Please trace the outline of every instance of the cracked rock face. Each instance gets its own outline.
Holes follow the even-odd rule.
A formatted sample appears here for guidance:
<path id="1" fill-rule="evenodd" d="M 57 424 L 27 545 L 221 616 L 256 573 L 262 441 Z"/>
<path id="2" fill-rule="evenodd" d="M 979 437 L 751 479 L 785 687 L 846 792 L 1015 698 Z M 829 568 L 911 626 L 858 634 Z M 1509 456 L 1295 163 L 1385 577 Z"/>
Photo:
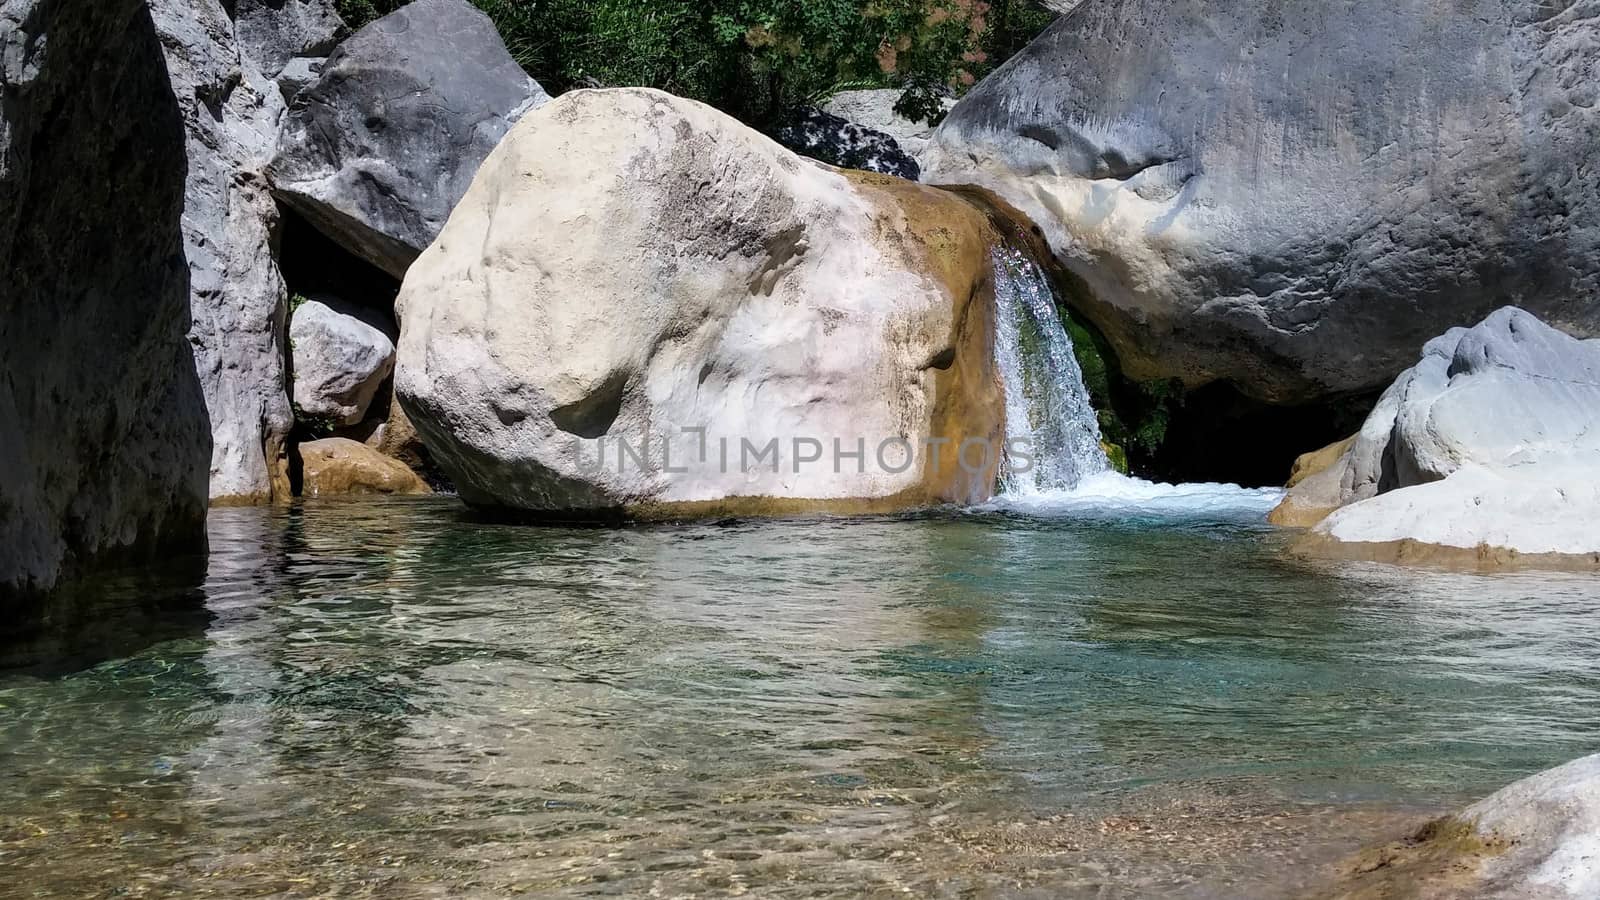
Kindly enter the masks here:
<path id="1" fill-rule="evenodd" d="M 465 0 L 420 0 L 366 26 L 339 46 L 324 64 L 318 81 L 298 93 L 285 122 L 270 176 L 279 197 L 349 251 L 401 279 L 416 256 L 433 241 L 485 158 L 518 119 L 550 98 L 512 59 L 490 19 Z"/>
<path id="2" fill-rule="evenodd" d="M 191 342 L 213 429 L 210 498 L 221 503 L 265 502 L 289 497 L 287 439 L 293 420 L 285 379 L 283 336 L 288 300 L 273 246 L 280 216 L 262 172 L 273 150 L 285 105 L 280 91 L 241 48 L 243 20 L 237 25 L 219 0 L 150 0 L 150 9 L 165 52 L 168 72 L 186 127 L 187 188 L 182 220 L 191 294 Z M 310 7 L 299 0 L 288 0 L 293 8 Z M 254 8 L 241 1 L 240 11 Z"/>
<path id="3" fill-rule="evenodd" d="M 1428 0 L 1338 4 L 1314 0 L 1086 0 L 957 105 L 922 158 L 927 182 L 983 184 L 1031 216 L 1087 291 L 1076 303 L 1107 335 L 1134 377 L 1180 377 L 1192 384 L 1227 378 L 1264 401 L 1292 402 L 1380 387 L 1411 363 L 1427 339 L 1513 303 L 1576 335 L 1600 331 L 1600 0 L 1465 0 L 1446 10 Z"/>
<path id="4" fill-rule="evenodd" d="M 206 413 L 187 341 L 188 278 L 179 223 L 184 197 L 184 130 L 149 13 L 141 0 L 0 0 L 0 272 L 5 272 L 0 297 L 0 614 L 0 631 L 15 625 L 11 597 L 43 591 L 101 567 L 203 552 L 208 442 Z"/>

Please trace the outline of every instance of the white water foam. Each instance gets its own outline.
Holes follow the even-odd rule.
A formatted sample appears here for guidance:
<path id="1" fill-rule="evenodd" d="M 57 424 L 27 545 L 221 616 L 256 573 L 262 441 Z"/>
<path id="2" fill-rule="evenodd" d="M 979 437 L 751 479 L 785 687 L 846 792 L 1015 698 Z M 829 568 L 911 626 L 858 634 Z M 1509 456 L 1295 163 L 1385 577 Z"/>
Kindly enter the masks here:
<path id="1" fill-rule="evenodd" d="M 1281 502 L 1285 492 L 1275 488 L 1252 489 L 1222 484 L 1162 484 L 1129 477 L 1116 472 L 1106 472 L 1084 479 L 1077 489 L 1003 494 L 984 509 L 1047 518 L 1129 523 L 1222 524 L 1263 524 L 1268 513 Z"/>
<path id="2" fill-rule="evenodd" d="M 997 314 L 996 360 L 1004 376 L 1009 442 L 1023 441 L 1033 449 L 1034 465 L 1026 471 L 1008 464 L 1002 474 L 1002 494 L 986 509 L 1041 517 L 1118 521 L 1153 521 L 1260 524 L 1285 494 L 1280 489 L 1248 489 L 1233 485 L 1207 484 L 1166 485 L 1136 479 L 1115 472 L 1104 451 L 1100 429 L 1070 337 L 1058 314 L 1054 292 L 1045 273 L 1021 250 L 1008 246 L 995 250 Z"/>

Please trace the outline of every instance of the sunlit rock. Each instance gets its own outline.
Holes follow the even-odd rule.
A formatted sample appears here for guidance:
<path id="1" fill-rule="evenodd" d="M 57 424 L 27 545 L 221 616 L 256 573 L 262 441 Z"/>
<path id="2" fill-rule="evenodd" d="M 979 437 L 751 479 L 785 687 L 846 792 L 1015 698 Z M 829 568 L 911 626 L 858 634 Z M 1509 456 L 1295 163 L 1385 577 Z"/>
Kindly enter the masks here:
<path id="1" fill-rule="evenodd" d="M 1183 379 L 1192 385 L 1225 378 L 1257 399 L 1287 403 L 1381 388 L 1409 365 L 1422 342 L 1512 302 L 1577 335 L 1600 333 L 1600 22 L 1597 0 L 1462 0 L 1445 11 L 1433 0 L 1345 3 L 1316 0 L 1086 0 L 970 93 L 942 124 L 922 161 L 926 182 L 987 185 L 1028 214 L 1086 289 L 1074 301 L 1111 340 L 1128 375 Z"/>
<path id="2" fill-rule="evenodd" d="M 254 502 L 288 498 L 287 438 L 293 419 L 284 377 L 286 293 L 273 246 L 280 215 L 261 171 L 272 154 L 284 105 L 280 91 L 242 48 L 230 10 L 219 0 L 150 0 L 150 10 L 162 39 L 172 90 L 182 110 L 186 129 L 187 184 L 183 223 L 190 289 L 191 343 L 206 398 L 212 431 L 211 496 L 215 502 Z M 259 3 L 252 13 L 261 38 L 266 32 Z"/>
<path id="3" fill-rule="evenodd" d="M 355 441 L 342 438 L 330 438 L 301 444 L 297 449 L 302 463 L 302 494 L 307 497 L 328 497 L 365 494 L 428 494 L 432 491 L 419 476 L 404 464 Z"/>
<path id="4" fill-rule="evenodd" d="M 712 108 L 655 91 L 630 89 L 569 93 L 523 120 L 492 155 L 436 243 L 411 267 L 398 304 L 402 326 L 396 392 L 426 445 L 469 503 L 537 514 L 774 512 L 814 508 L 893 509 L 935 502 L 984 500 L 993 491 L 1004 409 L 993 359 L 992 227 L 985 215 L 953 195 L 885 176 L 853 175 L 804 160 Z"/>
<path id="5" fill-rule="evenodd" d="M 296 407 L 303 415 L 325 419 L 336 425 L 360 424 L 378 391 L 393 370 L 395 347 L 387 330 L 391 326 L 374 313 L 330 298 L 307 300 L 295 310 L 289 327 L 294 366 L 293 396 Z"/>
<path id="6" fill-rule="evenodd" d="M 511 57 L 490 19 L 466 0 L 418 0 L 366 26 L 342 43 L 323 65 L 318 82 L 298 92 L 285 122 L 271 174 L 277 196 L 349 251 L 398 277 L 436 236 L 482 162 L 517 119 L 549 98 Z"/>
<path id="7" fill-rule="evenodd" d="M 910 120 L 895 112 L 895 106 L 904 93 L 896 89 L 868 89 L 839 92 L 822 105 L 822 111 L 868 129 L 883 133 L 893 138 L 902 150 L 913 159 L 918 158 L 929 146 L 935 128 L 932 124 Z M 945 100 L 946 111 L 954 106 L 954 100 Z"/>
<path id="8" fill-rule="evenodd" d="M 1429 824 L 1409 840 L 1365 852 L 1351 862 L 1352 873 L 1317 898 L 1426 897 L 1444 900 L 1589 900 L 1600 895 L 1600 756 L 1590 756 L 1520 781 L 1453 816 Z"/>
<path id="9" fill-rule="evenodd" d="M 1397 559 L 1475 559 L 1490 563 L 1535 561 L 1591 566 L 1600 560 L 1600 422 L 1600 341 L 1579 341 L 1544 324 L 1526 311 L 1505 307 L 1472 329 L 1456 329 L 1428 344 L 1420 362 L 1397 379 L 1337 465 L 1293 488 L 1285 507 L 1338 508 L 1314 529 L 1307 547 L 1313 552 Z"/>

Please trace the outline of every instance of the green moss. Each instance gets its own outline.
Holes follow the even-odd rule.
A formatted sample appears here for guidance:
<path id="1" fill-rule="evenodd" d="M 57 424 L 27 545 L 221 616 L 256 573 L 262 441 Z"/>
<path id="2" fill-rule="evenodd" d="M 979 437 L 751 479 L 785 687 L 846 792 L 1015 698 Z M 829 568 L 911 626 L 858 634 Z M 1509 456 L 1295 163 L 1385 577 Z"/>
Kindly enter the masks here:
<path id="1" fill-rule="evenodd" d="M 1177 409 L 1182 407 L 1185 392 L 1180 381 L 1134 381 L 1123 376 L 1114 351 L 1104 336 L 1064 305 L 1059 311 L 1070 334 L 1091 400 L 1098 412 L 1102 434 L 1115 466 L 1125 474 L 1143 468 L 1140 464 L 1158 457 L 1167 439 L 1169 426 Z"/>
<path id="2" fill-rule="evenodd" d="M 1124 475 L 1132 474 L 1126 452 L 1122 446 L 1103 440 L 1102 446 L 1113 468 L 1118 472 Z"/>

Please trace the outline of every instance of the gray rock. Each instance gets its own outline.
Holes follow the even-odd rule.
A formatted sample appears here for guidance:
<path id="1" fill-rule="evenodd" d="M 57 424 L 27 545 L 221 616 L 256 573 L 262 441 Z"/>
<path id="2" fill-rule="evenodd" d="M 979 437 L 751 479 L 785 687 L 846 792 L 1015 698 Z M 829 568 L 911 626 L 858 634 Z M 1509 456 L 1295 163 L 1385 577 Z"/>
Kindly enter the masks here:
<path id="1" fill-rule="evenodd" d="M 913 181 L 920 179 L 920 166 L 912 156 L 901 148 L 893 137 L 858 125 L 816 108 L 802 107 L 791 111 L 771 133 L 773 138 L 786 147 L 802 155 L 838 167 L 889 175 Z"/>
<path id="2" fill-rule="evenodd" d="M 212 422 L 211 498 L 218 502 L 258 502 L 289 496 L 286 439 L 294 421 L 285 383 L 283 337 L 287 307 L 286 290 L 272 250 L 280 215 L 261 172 L 271 155 L 284 106 L 279 90 L 240 52 L 231 18 L 218 0 L 149 0 L 166 53 L 169 75 L 187 127 L 188 180 L 183 225 L 190 274 L 192 329 L 190 337 Z"/>
<path id="3" fill-rule="evenodd" d="M 336 11 L 334 0 L 235 0 L 234 15 L 238 44 L 245 57 L 255 64 L 265 77 L 274 79 L 294 60 L 302 57 L 325 58 L 349 31 Z"/>
<path id="4" fill-rule="evenodd" d="M 1462 0 L 1445 16 L 1431 0 L 1360 3 L 1293 0 L 1086 0 L 972 92 L 943 123 L 923 160 L 929 182 L 985 184 L 1036 220 L 1064 264 L 1086 282 L 1081 308 L 1112 340 L 1132 376 L 1182 377 L 1192 384 L 1227 378 L 1258 398 L 1286 402 L 1380 387 L 1413 362 L 1416 347 L 1450 327 L 1477 322 L 1498 306 L 1516 304 L 1577 335 L 1600 329 L 1600 79 L 1600 0 Z"/>
<path id="5" fill-rule="evenodd" d="M 12 602 L 18 594 L 49 589 L 97 568 L 204 550 L 207 445 L 206 414 L 184 333 L 188 300 L 180 223 L 184 189 L 184 132 L 149 14 L 141 0 L 0 0 L 0 271 L 5 273 L 0 299 L 0 609 L 8 612 L 0 631 L 14 626 Z"/>
<path id="6" fill-rule="evenodd" d="M 896 89 L 842 91 L 828 100 L 821 108 L 825 112 L 839 117 L 864 128 L 883 133 L 893 138 L 904 152 L 918 159 L 929 145 L 935 126 L 924 122 L 914 122 L 897 114 L 893 109 L 904 92 Z M 946 111 L 954 107 L 954 99 L 946 102 Z"/>
<path id="7" fill-rule="evenodd" d="M 1600 552 L 1600 535 L 1592 525 L 1600 519 L 1600 340 L 1582 341 L 1554 330 L 1523 310 L 1505 307 L 1471 329 L 1454 329 L 1425 346 L 1422 359 L 1391 386 L 1343 458 L 1331 470 L 1291 491 L 1288 503 L 1299 508 L 1338 507 L 1312 533 L 1335 544 L 1393 547 L 1402 543 L 1478 553 L 1507 551 L 1523 556 L 1572 557 L 1585 565 Z"/>
<path id="8" fill-rule="evenodd" d="M 276 80 L 280 91 L 286 103 L 291 103 L 302 90 L 313 85 L 320 79 L 323 67 L 326 61 L 324 58 L 301 57 L 290 61 L 278 75 Z"/>
<path id="9" fill-rule="evenodd" d="M 327 298 L 309 300 L 295 309 L 290 326 L 294 373 L 293 400 L 303 414 L 329 419 L 338 425 L 355 425 L 362 422 L 377 391 L 393 371 L 396 349 L 389 324 L 372 312 Z"/>
<path id="10" fill-rule="evenodd" d="M 353 253 L 399 278 L 439 232 L 485 158 L 519 117 L 550 98 L 511 58 L 490 20 L 465 0 L 420 0 L 359 30 L 327 60 L 320 82 L 301 92 L 285 122 L 271 176 L 280 198 Z"/>

